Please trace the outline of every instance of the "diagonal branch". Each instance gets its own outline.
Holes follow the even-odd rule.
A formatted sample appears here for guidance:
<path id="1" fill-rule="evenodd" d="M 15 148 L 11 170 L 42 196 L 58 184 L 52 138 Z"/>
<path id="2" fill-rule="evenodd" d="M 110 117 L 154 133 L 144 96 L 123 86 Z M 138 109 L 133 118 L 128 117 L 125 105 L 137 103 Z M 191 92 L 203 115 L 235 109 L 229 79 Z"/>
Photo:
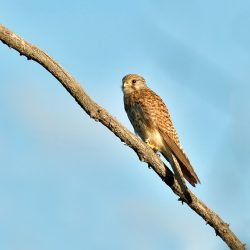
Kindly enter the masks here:
<path id="1" fill-rule="evenodd" d="M 136 152 L 140 160 L 146 162 L 172 190 L 183 201 L 193 210 L 205 220 L 207 224 L 214 228 L 216 235 L 220 236 L 231 249 L 245 249 L 245 246 L 230 229 L 228 224 L 223 221 L 218 215 L 209 208 L 190 191 L 191 203 L 185 201 L 180 188 L 170 169 L 166 167 L 157 155 L 144 143 L 121 124 L 118 120 L 113 117 L 104 109 L 93 101 L 84 91 L 78 82 L 68 73 L 54 60 L 48 55 L 37 47 L 27 42 L 17 35 L 0 24 L 0 39 L 3 43 L 19 52 L 22 55 L 26 56 L 28 60 L 34 60 L 50 72 L 66 89 L 90 117 L 101 123 L 117 136 L 121 141 L 125 143 Z"/>

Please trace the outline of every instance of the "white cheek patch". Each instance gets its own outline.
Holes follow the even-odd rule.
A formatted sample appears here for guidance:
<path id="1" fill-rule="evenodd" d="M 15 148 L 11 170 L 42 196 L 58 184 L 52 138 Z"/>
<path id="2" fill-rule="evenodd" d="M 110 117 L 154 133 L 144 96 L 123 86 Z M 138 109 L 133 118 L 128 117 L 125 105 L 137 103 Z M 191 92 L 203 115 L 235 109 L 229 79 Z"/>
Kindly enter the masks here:
<path id="1" fill-rule="evenodd" d="M 139 90 L 139 88 L 138 84 L 135 84 L 134 86 L 135 90 Z"/>

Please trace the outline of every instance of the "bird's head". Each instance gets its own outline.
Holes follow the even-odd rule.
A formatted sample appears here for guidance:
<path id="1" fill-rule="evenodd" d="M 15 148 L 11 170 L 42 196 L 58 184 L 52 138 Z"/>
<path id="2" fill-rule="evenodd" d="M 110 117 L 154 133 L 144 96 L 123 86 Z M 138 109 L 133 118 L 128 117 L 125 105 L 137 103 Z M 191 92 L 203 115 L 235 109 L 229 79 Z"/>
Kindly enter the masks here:
<path id="1" fill-rule="evenodd" d="M 136 74 L 129 74 L 125 76 L 124 76 L 122 80 L 122 90 L 124 94 L 128 94 L 140 89 L 148 87 L 146 85 L 145 79 L 142 77 Z"/>

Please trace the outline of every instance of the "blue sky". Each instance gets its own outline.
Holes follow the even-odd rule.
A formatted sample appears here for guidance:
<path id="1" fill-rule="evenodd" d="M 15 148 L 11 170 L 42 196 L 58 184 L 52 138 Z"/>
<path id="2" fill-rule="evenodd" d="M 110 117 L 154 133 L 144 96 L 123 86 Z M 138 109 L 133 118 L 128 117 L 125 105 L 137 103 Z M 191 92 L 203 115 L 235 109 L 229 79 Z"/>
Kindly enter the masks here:
<path id="1" fill-rule="evenodd" d="M 159 94 L 167 104 L 180 137 L 181 142 L 201 180 L 202 184 L 192 189 L 204 202 L 225 220 L 244 243 L 250 244 L 249 229 L 250 225 L 249 172 L 250 154 L 249 112 L 250 48 L 250 5 L 248 1 L 125 1 L 95 1 L 52 1 L 6 1 L 1 4 L 0 15 L 2 23 L 24 38 L 47 52 L 78 80 L 89 95 L 131 130 L 131 126 L 123 109 L 121 79 L 127 73 L 137 73 L 143 75 L 151 88 Z M 39 65 L 26 59 L 0 43 L 0 160 L 0 248 L 5 250 L 34 249 L 105 249 L 146 249 L 209 249 L 227 249 L 225 244 L 208 225 L 185 205 L 181 206 L 176 197 L 145 164 L 139 162 L 134 152 L 124 145 L 104 127 L 89 118 L 55 79 Z"/>

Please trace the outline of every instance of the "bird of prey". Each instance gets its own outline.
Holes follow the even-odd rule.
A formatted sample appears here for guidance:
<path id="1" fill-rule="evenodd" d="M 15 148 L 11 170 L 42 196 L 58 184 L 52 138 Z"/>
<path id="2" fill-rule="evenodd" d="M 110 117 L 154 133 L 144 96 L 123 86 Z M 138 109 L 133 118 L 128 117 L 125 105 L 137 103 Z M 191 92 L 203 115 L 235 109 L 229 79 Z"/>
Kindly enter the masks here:
<path id="1" fill-rule="evenodd" d="M 160 152 L 168 161 L 171 165 L 173 169 L 179 183 L 181 187 L 184 185 L 184 189 L 187 185 L 179 182 L 184 182 L 183 177 L 193 186 L 198 183 L 201 183 L 193 168 L 188 158 L 181 147 L 177 133 L 174 127 L 168 110 L 162 99 L 147 86 L 144 78 L 136 74 L 127 74 L 122 80 L 122 88 L 124 96 L 124 106 L 129 119 L 134 129 L 136 134 L 156 152 Z"/>

